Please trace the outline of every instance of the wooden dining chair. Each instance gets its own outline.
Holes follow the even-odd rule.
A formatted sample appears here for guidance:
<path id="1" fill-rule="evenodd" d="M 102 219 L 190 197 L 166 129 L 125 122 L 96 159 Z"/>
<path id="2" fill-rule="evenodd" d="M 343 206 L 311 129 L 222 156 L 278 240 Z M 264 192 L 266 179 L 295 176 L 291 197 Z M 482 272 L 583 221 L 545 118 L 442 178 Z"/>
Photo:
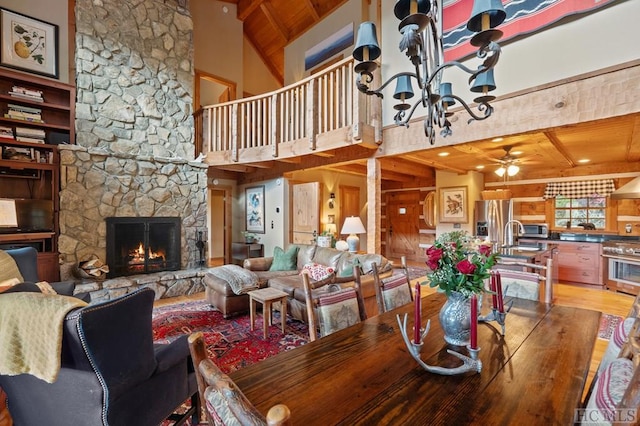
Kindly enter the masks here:
<path id="1" fill-rule="evenodd" d="M 318 328 L 320 337 L 326 336 L 339 330 L 349 327 L 366 319 L 366 313 L 358 279 L 353 281 L 353 287 L 333 283 L 331 277 L 322 281 L 312 282 L 308 274 L 303 272 L 302 277 L 305 295 L 310 341 L 315 341 L 318 337 Z"/>
<path id="2" fill-rule="evenodd" d="M 640 369 L 640 318 L 636 318 L 629 335 L 620 352 L 619 357 L 609 363 L 597 377 L 586 406 L 587 412 L 590 416 L 590 421 L 595 421 L 599 424 L 612 424 L 614 419 L 618 421 L 625 421 L 619 417 L 634 409 L 637 413 L 640 408 Z"/>
<path id="3" fill-rule="evenodd" d="M 231 424 L 277 426 L 290 426 L 290 411 L 286 405 L 280 404 L 272 406 L 265 417 L 255 408 L 229 376 L 222 372 L 207 355 L 202 331 L 191 334 L 188 338 L 189 347 L 196 373 L 199 395 L 206 414 L 207 424 L 219 426 Z"/>
<path id="4" fill-rule="evenodd" d="M 510 297 L 514 297 L 544 302 L 544 303 L 551 304 L 553 300 L 553 294 L 552 259 L 548 259 L 545 265 L 524 262 L 500 260 L 498 264 L 493 267 L 492 272 L 500 274 L 503 289 L 507 290 L 504 295 Z"/>
<path id="5" fill-rule="evenodd" d="M 394 268 L 392 275 L 387 277 L 381 278 L 376 263 L 372 263 L 372 271 L 374 279 L 374 285 L 379 314 L 392 310 L 398 307 L 412 302 L 413 298 L 409 276 L 406 261 L 406 257 L 401 256 L 401 268 Z"/>

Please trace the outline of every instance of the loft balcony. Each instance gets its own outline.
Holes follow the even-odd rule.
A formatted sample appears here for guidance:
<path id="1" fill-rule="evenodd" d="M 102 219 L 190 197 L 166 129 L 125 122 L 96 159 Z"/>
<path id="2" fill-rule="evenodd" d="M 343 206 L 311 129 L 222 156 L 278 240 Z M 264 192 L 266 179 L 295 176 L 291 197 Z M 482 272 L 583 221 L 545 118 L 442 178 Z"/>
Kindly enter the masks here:
<path id="1" fill-rule="evenodd" d="M 226 170 L 247 172 L 257 168 L 271 167 L 274 161 L 286 163 L 310 163 L 312 157 L 335 158 L 335 162 L 368 157 L 378 146 L 373 119 L 380 116 L 381 100 L 361 94 L 355 86 L 353 58 L 348 58 L 312 76 L 279 90 L 248 98 L 204 107 L 196 113 L 196 153 L 202 152 L 205 156 L 204 162 L 213 167 Z"/>

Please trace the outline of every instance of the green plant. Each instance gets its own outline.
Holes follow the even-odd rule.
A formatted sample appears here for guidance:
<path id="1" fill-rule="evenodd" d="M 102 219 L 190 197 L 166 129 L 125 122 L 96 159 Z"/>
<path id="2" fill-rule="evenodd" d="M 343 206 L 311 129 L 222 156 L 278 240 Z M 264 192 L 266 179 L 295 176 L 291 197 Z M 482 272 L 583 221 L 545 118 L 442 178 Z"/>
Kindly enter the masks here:
<path id="1" fill-rule="evenodd" d="M 241 232 L 246 242 L 247 241 L 258 241 L 259 239 L 259 238 L 255 233 L 247 231 L 243 231 Z"/>
<path id="2" fill-rule="evenodd" d="M 433 245 L 426 250 L 427 259 L 426 264 L 432 270 L 427 275 L 430 287 L 437 287 L 448 295 L 453 291 L 459 292 L 466 296 L 484 291 L 484 280 L 490 277 L 490 271 L 497 259 L 497 253 L 492 253 L 492 246 L 490 242 L 473 239 L 463 231 L 445 233 L 438 237 Z"/>

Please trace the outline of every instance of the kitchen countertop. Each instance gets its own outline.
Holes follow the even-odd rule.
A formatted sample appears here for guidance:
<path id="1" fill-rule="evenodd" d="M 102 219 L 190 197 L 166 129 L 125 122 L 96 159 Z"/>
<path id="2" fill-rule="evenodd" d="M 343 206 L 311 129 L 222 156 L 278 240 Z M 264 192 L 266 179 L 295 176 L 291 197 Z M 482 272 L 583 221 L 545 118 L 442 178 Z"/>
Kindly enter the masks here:
<path id="1" fill-rule="evenodd" d="M 548 238 L 541 238 L 527 237 L 526 240 L 529 241 L 554 242 L 560 241 L 579 242 L 602 243 L 602 242 L 615 240 L 618 241 L 633 241 L 640 242 L 640 237 L 634 236 L 626 236 L 611 234 L 580 233 L 563 233 L 565 232 L 559 234 L 559 238 L 554 239 Z"/>
<path id="2" fill-rule="evenodd" d="M 545 242 L 534 243 L 526 242 L 522 242 L 516 245 L 509 247 L 501 247 L 499 251 L 499 256 L 504 258 L 525 259 L 530 260 L 541 254 L 557 247 L 557 244 L 552 242 L 546 242 L 549 240 L 544 240 Z"/>

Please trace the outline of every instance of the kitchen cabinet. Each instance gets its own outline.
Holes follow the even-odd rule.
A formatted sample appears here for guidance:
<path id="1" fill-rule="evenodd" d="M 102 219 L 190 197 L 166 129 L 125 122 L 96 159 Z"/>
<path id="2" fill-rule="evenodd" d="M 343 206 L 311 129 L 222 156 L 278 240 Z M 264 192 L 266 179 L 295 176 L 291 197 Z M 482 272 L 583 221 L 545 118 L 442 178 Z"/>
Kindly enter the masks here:
<path id="1" fill-rule="evenodd" d="M 24 200 L 25 204 L 48 205 L 44 210 L 24 210 L 32 216 L 43 214 L 52 215 L 44 227 L 25 229 L 20 227 L 3 230 L 0 234 L 0 248 L 31 246 L 38 250 L 38 271 L 40 280 L 59 281 L 59 272 L 57 238 L 59 232 L 58 217 L 59 208 L 60 164 L 57 144 L 63 143 L 75 143 L 75 87 L 57 81 L 0 68 L 0 198 L 18 200 Z"/>
<path id="2" fill-rule="evenodd" d="M 601 244 L 597 243 L 558 241 L 558 252 L 557 256 L 558 270 L 558 278 L 560 282 L 571 282 L 603 286 L 601 262 Z"/>

